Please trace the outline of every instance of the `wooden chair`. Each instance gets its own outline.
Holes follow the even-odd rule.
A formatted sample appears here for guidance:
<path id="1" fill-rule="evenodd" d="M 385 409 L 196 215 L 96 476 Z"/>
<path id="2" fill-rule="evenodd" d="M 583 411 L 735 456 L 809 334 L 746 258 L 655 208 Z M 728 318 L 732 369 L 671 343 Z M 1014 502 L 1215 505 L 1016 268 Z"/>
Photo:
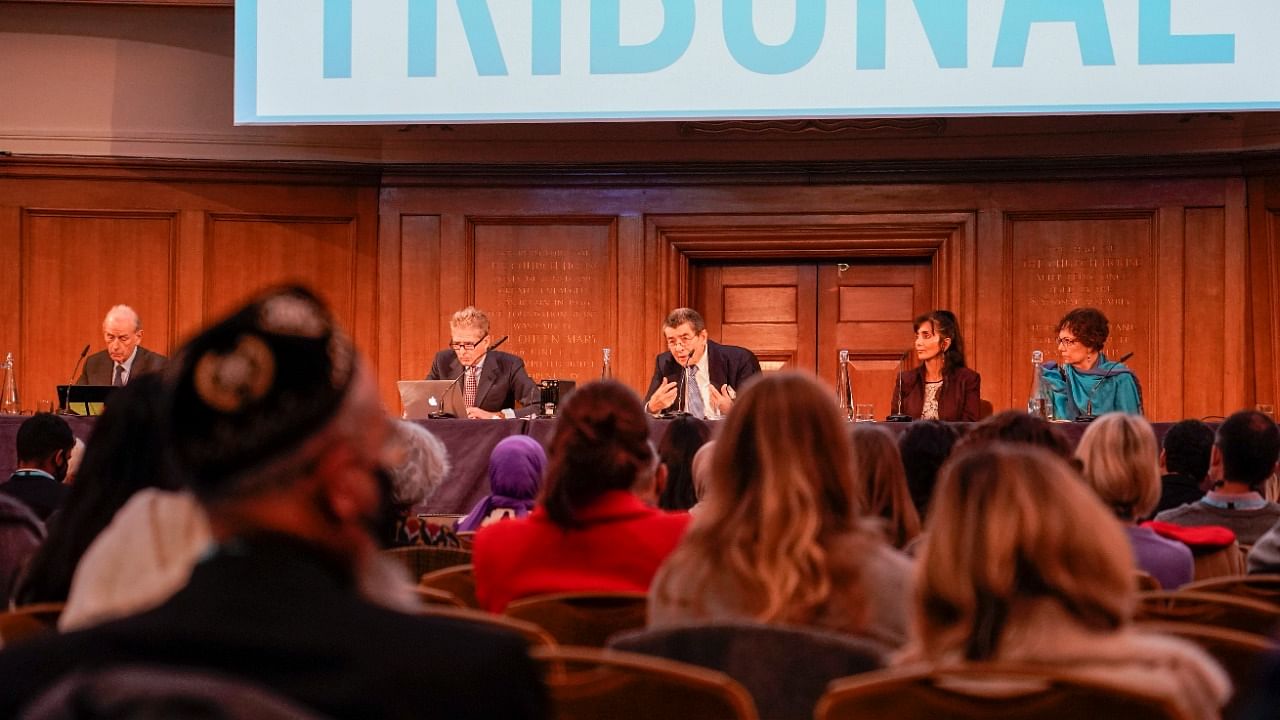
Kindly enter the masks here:
<path id="1" fill-rule="evenodd" d="M 1200 552 L 1193 546 L 1194 580 L 1199 581 L 1225 576 L 1243 575 L 1246 571 L 1246 557 L 1239 544 L 1233 542 L 1232 545 L 1207 552 Z"/>
<path id="2" fill-rule="evenodd" d="M 1183 590 L 1219 593 L 1261 601 L 1280 606 L 1280 574 L 1258 574 L 1252 575 L 1238 574 L 1197 581 L 1184 586 Z"/>
<path id="3" fill-rule="evenodd" d="M 1238 630 L 1264 636 L 1270 635 L 1280 621 L 1280 608 L 1265 602 L 1215 593 L 1180 590 L 1139 593 L 1134 620 L 1151 621 L 1185 622 Z"/>
<path id="4" fill-rule="evenodd" d="M 645 593 L 629 592 L 580 592 L 533 596 L 510 602 L 505 611 L 505 615 L 533 623 L 545 629 L 561 644 L 602 648 L 613 633 L 645 627 L 647 619 L 647 599 Z"/>
<path id="5" fill-rule="evenodd" d="M 1278 649 L 1268 638 L 1236 630 L 1184 622 L 1143 621 L 1136 624 L 1143 631 L 1179 637 L 1198 645 L 1218 662 L 1231 678 L 1234 692 L 1232 698 L 1223 710 L 1222 717 L 1227 718 L 1243 717 L 1244 706 L 1254 694 L 1263 678 L 1264 664 L 1270 653 Z"/>
<path id="6" fill-rule="evenodd" d="M 474 573 L 472 564 L 454 566 L 433 571 L 422 575 L 419 584 L 420 586 L 450 593 L 455 597 L 466 607 L 478 608 L 479 604 L 476 598 Z"/>
<path id="7" fill-rule="evenodd" d="M 696 718 L 700 720 L 755 720 L 757 715 L 748 692 L 726 675 L 707 669 L 663 659 L 615 651 L 580 647 L 568 648 L 532 648 L 533 659 L 543 667 L 554 720 L 674 720 L 678 718 Z"/>
<path id="8" fill-rule="evenodd" d="M 426 573 L 443 568 L 461 565 L 471 564 L 471 555 L 470 551 L 454 548 L 417 545 L 394 548 L 384 551 L 404 565 L 413 578 L 419 578 Z"/>
<path id="9" fill-rule="evenodd" d="M 1080 720 L 1179 720 L 1182 716 L 1170 701 L 1154 696 L 1125 691 L 1062 671 L 1014 665 L 974 663 L 953 668 L 907 667 L 885 670 L 834 681 L 816 707 L 815 720 L 991 720 Z"/>
<path id="10" fill-rule="evenodd" d="M 449 592 L 419 585 L 414 589 L 416 594 L 424 605 L 463 608 L 467 607 L 461 600 Z"/>
<path id="11" fill-rule="evenodd" d="M 1153 575 L 1141 570 L 1136 570 L 1136 575 L 1137 587 L 1140 592 L 1153 591 L 1158 591 L 1163 589 L 1159 581 Z"/>
<path id="12" fill-rule="evenodd" d="M 7 647 L 47 632 L 56 632 L 58 620 L 64 607 L 64 603 L 39 603 L 22 606 L 0 614 L 0 647 Z"/>
<path id="13" fill-rule="evenodd" d="M 556 646 L 556 641 L 547 631 L 531 623 L 470 608 L 449 607 L 444 605 L 427 605 L 422 610 L 420 614 L 479 624 L 488 627 L 514 632 L 523 638 L 531 648 Z"/>
<path id="14" fill-rule="evenodd" d="M 627 632 L 613 637 L 609 642 L 610 648 L 683 662 L 723 672 L 749 690 L 760 716 L 766 718 L 808 718 L 831 680 L 883 668 L 890 649 L 876 641 L 848 634 L 806 627 L 771 625 L 749 622 L 713 623 Z"/>

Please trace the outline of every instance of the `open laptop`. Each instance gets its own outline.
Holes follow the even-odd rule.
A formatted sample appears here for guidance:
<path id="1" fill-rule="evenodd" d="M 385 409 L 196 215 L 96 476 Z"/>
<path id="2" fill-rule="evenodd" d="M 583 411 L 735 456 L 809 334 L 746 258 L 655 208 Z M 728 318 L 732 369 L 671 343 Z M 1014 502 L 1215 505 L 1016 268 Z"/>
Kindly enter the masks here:
<path id="1" fill-rule="evenodd" d="M 409 420 L 423 419 L 431 417 L 466 417 L 466 411 L 461 384 L 452 380 L 400 380 L 397 384 L 404 410 L 402 417 Z"/>

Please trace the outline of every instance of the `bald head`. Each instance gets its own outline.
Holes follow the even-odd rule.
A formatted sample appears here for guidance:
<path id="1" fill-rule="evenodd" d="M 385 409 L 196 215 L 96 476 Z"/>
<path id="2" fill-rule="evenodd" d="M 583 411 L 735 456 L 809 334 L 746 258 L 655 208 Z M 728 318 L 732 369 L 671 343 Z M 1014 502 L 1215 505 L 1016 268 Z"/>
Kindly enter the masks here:
<path id="1" fill-rule="evenodd" d="M 114 363 L 122 364 L 132 356 L 141 339 L 142 329 L 139 315 L 128 305 L 116 305 L 109 310 L 103 322 L 104 340 L 108 354 Z"/>

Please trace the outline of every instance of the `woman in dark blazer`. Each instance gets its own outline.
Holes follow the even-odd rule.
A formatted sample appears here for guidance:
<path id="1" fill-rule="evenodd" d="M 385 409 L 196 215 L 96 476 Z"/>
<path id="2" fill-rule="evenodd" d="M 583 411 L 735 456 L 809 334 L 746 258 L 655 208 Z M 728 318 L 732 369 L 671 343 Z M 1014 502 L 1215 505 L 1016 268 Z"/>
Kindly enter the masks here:
<path id="1" fill-rule="evenodd" d="M 936 419 L 946 421 L 976 421 L 980 419 L 980 375 L 965 366 L 963 342 L 955 315 L 948 310 L 935 310 L 915 318 L 915 352 L 920 364 L 917 368 L 900 373 L 901 413 L 916 419 Z"/>

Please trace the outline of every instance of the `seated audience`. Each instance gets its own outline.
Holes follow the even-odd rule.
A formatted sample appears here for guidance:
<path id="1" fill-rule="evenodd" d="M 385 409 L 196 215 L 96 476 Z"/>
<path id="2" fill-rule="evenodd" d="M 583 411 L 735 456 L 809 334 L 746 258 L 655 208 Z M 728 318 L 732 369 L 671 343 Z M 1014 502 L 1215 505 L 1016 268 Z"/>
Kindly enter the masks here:
<path id="1" fill-rule="evenodd" d="M 684 541 L 660 570 L 649 595 L 649 625 L 655 627 L 732 620 L 813 626 L 863 635 L 895 647 L 905 642 L 908 620 L 904 598 L 910 596 L 911 561 L 884 542 L 877 527 L 860 519 L 854 452 L 829 390 L 808 374 L 786 373 L 765 376 L 743 392 L 717 439 L 707 500 Z"/>
<path id="2" fill-rule="evenodd" d="M 946 461 L 959 438 L 959 433 L 954 426 L 938 421 L 919 421 L 912 423 L 900 439 L 899 447 L 910 495 L 920 517 L 925 518 L 939 469 Z"/>
<path id="3" fill-rule="evenodd" d="M 73 485 L 78 475 L 79 469 L 82 463 L 86 446 L 83 440 L 76 436 L 74 445 L 70 454 L 66 476 L 64 482 L 68 485 Z"/>
<path id="4" fill-rule="evenodd" d="M 1161 479 L 1161 496 L 1155 514 L 1197 501 L 1210 489 L 1206 485 L 1214 439 L 1214 431 L 1200 420 L 1186 419 L 1175 424 L 1166 432 L 1160 457 L 1160 464 L 1163 475 Z"/>
<path id="5" fill-rule="evenodd" d="M 1280 456 L 1280 431 L 1269 417 L 1256 411 L 1241 411 L 1232 415 L 1219 426 L 1211 454 L 1210 473 L 1215 478 L 1213 488 L 1196 502 L 1159 513 L 1157 520 L 1185 526 L 1212 525 L 1224 526 L 1235 532 L 1238 542 L 1243 545 L 1252 545 L 1280 519 L 1280 504 L 1266 500 L 1258 491 L 1275 470 Z"/>
<path id="6" fill-rule="evenodd" d="M 115 391 L 111 402 L 97 421 L 76 483 L 71 486 L 62 510 L 53 517 L 48 525 L 48 537 L 24 574 L 15 597 L 15 603 L 66 602 L 71 588 L 73 574 L 90 545 L 134 494 L 145 488 L 175 490 L 183 486 L 183 480 L 170 458 L 166 439 L 167 419 L 162 413 L 163 389 L 161 375 L 152 373 L 138 376 L 126 386 Z M 127 582 L 146 582 L 146 577 L 135 577 Z M 131 548 L 129 554 L 145 552 L 145 548 Z"/>
<path id="7" fill-rule="evenodd" d="M 546 453 L 541 444 L 528 435 L 509 436 L 498 442 L 491 453 L 488 468 L 490 493 L 473 507 L 469 514 L 459 521 L 456 529 L 461 532 L 477 531 L 483 526 L 509 518 L 523 518 L 533 510 L 542 485 L 542 478 L 547 460 Z"/>
<path id="8" fill-rule="evenodd" d="M 667 511 L 687 510 L 699 501 L 692 477 L 692 458 L 710 438 L 710 426 L 704 421 L 691 416 L 683 416 L 675 419 L 669 423 L 658 445 L 659 458 L 666 469 L 666 484 L 659 498 L 658 506 Z"/>
<path id="9" fill-rule="evenodd" d="M 960 439 L 957 449 L 967 450 L 985 446 L 997 442 L 1037 446 L 1049 451 L 1078 468 L 1072 445 L 1051 423 L 1040 417 L 1016 410 L 1007 410 L 989 417 L 975 425 Z"/>
<path id="10" fill-rule="evenodd" d="M 920 521 L 906 484 L 905 472 L 895 438 L 887 431 L 874 425 L 864 424 L 854 427 L 852 438 L 855 458 L 855 482 L 861 497 L 861 504 L 864 514 L 882 519 L 885 523 L 886 540 L 895 547 L 902 549 L 920 534 Z"/>
<path id="11" fill-rule="evenodd" d="M 680 540 L 690 519 L 686 513 L 667 514 L 653 508 L 664 474 L 649 438 L 648 417 L 635 393 L 615 380 L 588 384 L 576 390 L 563 406 L 551 443 L 541 504 L 527 517 L 482 527 L 474 540 L 473 559 L 477 598 L 482 608 L 500 613 L 511 600 L 533 595 L 575 591 L 646 591 L 656 570 Z"/>
<path id="12" fill-rule="evenodd" d="M 15 440 L 17 468 L 7 481 L 0 485 L 0 492 L 21 501 L 42 521 L 47 521 L 51 514 L 60 507 L 70 489 L 64 482 L 75 438 L 69 426 L 63 418 L 50 413 L 39 413 L 25 420 L 19 427 Z"/>
<path id="13" fill-rule="evenodd" d="M 1187 718 L 1215 718 L 1232 691 L 1228 677 L 1203 651 L 1181 640 L 1139 632 L 1131 623 L 1137 593 L 1130 550 L 1120 524 L 1066 463 L 1038 448 L 996 444 L 961 453 L 944 467 L 933 502 L 917 575 L 915 638 L 897 662 L 925 661 L 942 665 L 990 661 L 1060 668 L 1107 684 L 1170 698 Z"/>
<path id="14" fill-rule="evenodd" d="M 691 514 L 695 513 L 704 505 L 710 480 L 712 460 L 714 453 L 715 440 L 708 440 L 694 455 L 690 464 L 690 473 L 695 493 L 696 503 L 688 509 Z"/>
<path id="15" fill-rule="evenodd" d="M 375 377 L 314 295 L 300 288 L 284 288 L 266 293 L 190 340 L 171 368 L 171 443 L 212 528 L 216 548 L 197 564 L 186 587 L 152 611 L 78 632 L 42 636 L 0 652 L 0 677 L 23 681 L 0 683 L 0 717 L 16 717 L 18 709 L 69 672 L 141 664 L 208 671 L 255 683 L 330 718 L 419 718 L 424 713 L 453 718 L 542 717 L 546 706 L 538 676 L 521 638 L 448 619 L 405 614 L 377 606 L 357 594 L 357 576 L 378 552 L 377 531 L 390 507 L 389 490 L 378 477 L 395 452 L 391 422 L 380 404 Z M 477 692 L 501 677 L 502 692 Z"/>
<path id="16" fill-rule="evenodd" d="M 422 504 L 442 485 L 450 470 L 448 451 L 444 443 L 423 426 L 410 421 L 400 421 L 395 424 L 397 434 L 405 451 L 403 460 L 388 468 L 393 508 L 393 522 L 385 537 L 388 546 L 401 546 L 418 544 L 460 546 L 450 527 L 436 528 L 434 532 L 414 513 L 414 507 Z"/>
<path id="17" fill-rule="evenodd" d="M 1139 416 L 1112 412 L 1089 424 L 1077 448 L 1077 456 L 1083 464 L 1083 477 L 1124 526 L 1135 557 L 1137 568 L 1153 576 L 1164 589 L 1173 590 L 1193 580 L 1194 563 L 1191 550 L 1185 544 L 1160 537 L 1153 530 L 1137 526 L 1139 519 L 1148 515 L 1158 499 L 1160 486 L 1155 436 L 1150 424 Z"/>
<path id="18" fill-rule="evenodd" d="M 6 607 L 18 581 L 19 574 L 36 552 L 45 538 L 45 526 L 25 504 L 7 495 L 0 494 L 0 591 Z"/>

